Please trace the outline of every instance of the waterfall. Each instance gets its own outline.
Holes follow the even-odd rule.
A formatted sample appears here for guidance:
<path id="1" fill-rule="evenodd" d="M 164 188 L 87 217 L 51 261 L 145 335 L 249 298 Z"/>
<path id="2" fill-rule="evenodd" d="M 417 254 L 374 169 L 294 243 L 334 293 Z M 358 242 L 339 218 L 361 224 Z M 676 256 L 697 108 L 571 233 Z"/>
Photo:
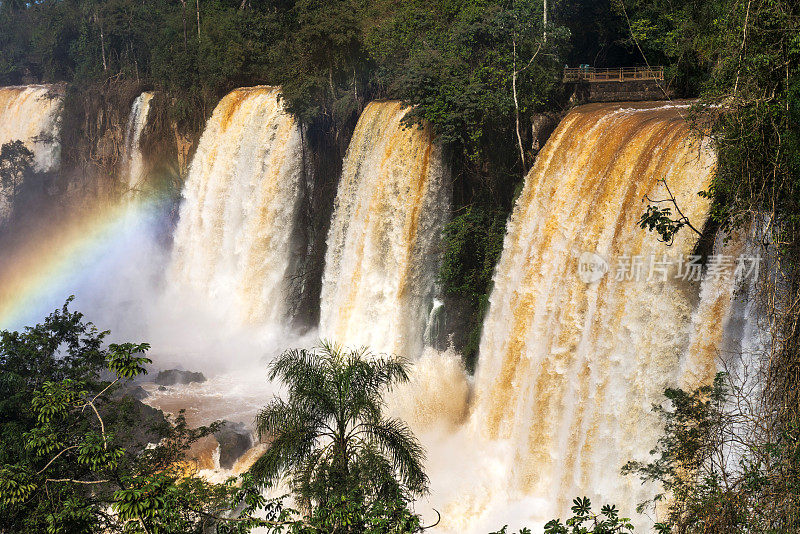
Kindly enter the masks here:
<path id="1" fill-rule="evenodd" d="M 278 88 L 262 86 L 238 89 L 229 94 L 218 104 L 203 133 L 190 168 L 178 225 L 175 232 L 172 271 L 174 277 L 199 289 L 225 307 L 236 320 L 258 324 L 272 324 L 283 321 L 287 310 L 286 294 L 292 255 L 292 236 L 296 212 L 299 207 L 303 177 L 302 137 L 300 127 L 282 107 Z"/>
<path id="2" fill-rule="evenodd" d="M 18 86 L 0 87 L 0 145 L 17 140 L 23 141 L 34 156 L 34 170 L 41 172 L 51 171 L 57 167 L 60 157 L 60 148 L 58 132 L 62 97 L 53 86 L 41 85 L 31 85 L 29 86 Z M 10 192 L 0 189 L 0 222 L 10 215 Z"/>
<path id="3" fill-rule="evenodd" d="M 34 164 L 37 171 L 51 171 L 58 165 L 60 156 L 60 145 L 58 141 L 58 128 L 61 106 L 61 98 L 53 86 L 43 85 L 0 87 L 0 144 L 18 140 L 23 141 L 34 154 Z"/>
<path id="4" fill-rule="evenodd" d="M 133 102 L 125 132 L 124 145 L 124 167 L 127 178 L 127 196 L 134 196 L 142 191 L 145 179 L 144 157 L 140 150 L 140 139 L 146 124 L 151 101 L 154 93 L 148 92 L 143 92 Z"/>
<path id="5" fill-rule="evenodd" d="M 399 102 L 376 102 L 368 105 L 359 120 L 345 158 L 328 239 L 322 286 L 320 330 L 321 336 L 349 346 L 366 346 L 376 352 L 389 352 L 411 358 L 417 357 L 421 352 L 426 320 L 432 307 L 442 230 L 450 212 L 450 188 L 449 173 L 443 161 L 441 149 L 429 128 L 404 127 L 401 121 L 408 110 Z"/>
<path id="6" fill-rule="evenodd" d="M 662 402 L 664 388 L 684 381 L 690 371 L 695 382 L 712 378 L 723 327 L 730 310 L 730 280 L 705 280 L 702 291 L 687 273 L 696 235 L 684 228 L 670 248 L 636 225 L 645 208 L 642 198 L 663 199 L 669 195 L 660 180 L 665 179 L 683 213 L 700 229 L 707 216 L 709 202 L 696 194 L 708 187 L 716 158 L 707 144 L 693 137 L 684 118 L 688 106 L 653 104 L 594 104 L 573 109 L 556 129 L 528 175 L 510 220 L 480 344 L 471 425 L 479 437 L 504 449 L 493 469 L 500 487 L 482 489 L 500 500 L 518 498 L 537 503 L 538 511 L 528 510 L 528 519 L 543 520 L 568 513 L 571 498 L 585 495 L 617 504 L 627 514 L 652 491 L 634 477 L 620 477 L 619 470 L 627 460 L 646 459 L 661 430 L 651 411 L 652 404 Z"/>

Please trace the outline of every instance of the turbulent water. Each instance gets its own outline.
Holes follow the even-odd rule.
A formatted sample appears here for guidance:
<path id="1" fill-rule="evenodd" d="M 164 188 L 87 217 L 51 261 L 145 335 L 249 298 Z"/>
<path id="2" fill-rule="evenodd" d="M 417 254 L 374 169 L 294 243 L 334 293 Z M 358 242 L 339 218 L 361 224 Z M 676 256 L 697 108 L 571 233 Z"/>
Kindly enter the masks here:
<path id="1" fill-rule="evenodd" d="M 685 106 L 641 104 L 637 105 L 587 105 L 571 111 L 551 137 L 529 174 L 510 220 L 484 326 L 470 423 L 476 435 L 502 452 L 486 473 L 481 490 L 487 495 L 471 503 L 471 510 L 452 511 L 467 525 L 477 509 L 492 507 L 491 499 L 507 502 L 523 498 L 530 508 L 520 514 L 539 521 L 568 511 L 569 500 L 583 494 L 613 502 L 629 512 L 648 492 L 635 477 L 619 477 L 619 470 L 627 460 L 644 458 L 657 439 L 658 429 L 650 410 L 668 385 L 706 381 L 713 375 L 720 338 L 730 306 L 730 282 L 722 279 L 705 282 L 698 306 L 698 283 L 682 280 L 677 262 L 691 254 L 696 235 L 684 229 L 669 248 L 636 224 L 644 209 L 643 198 L 664 199 L 668 194 L 659 180 L 665 179 L 684 214 L 699 228 L 707 216 L 708 203 L 696 194 L 707 187 L 716 160 L 711 149 L 693 140 L 683 116 Z"/>
<path id="2" fill-rule="evenodd" d="M 450 190 L 449 173 L 442 160 L 441 150 L 429 129 L 405 128 L 401 122 L 408 109 L 398 102 L 376 102 L 368 105 L 360 118 L 346 155 L 328 238 L 322 289 L 320 331 L 323 337 L 351 346 L 365 345 L 377 352 L 390 352 L 412 358 L 420 355 L 427 316 L 432 308 L 442 231 L 450 210 Z"/>
<path id="3" fill-rule="evenodd" d="M 140 142 L 142 133 L 146 125 L 153 93 L 149 92 L 144 92 L 137 97 L 133 103 L 126 128 L 124 143 L 125 143 L 124 156 L 125 172 L 127 176 L 127 196 L 135 196 L 141 193 L 144 186 L 145 174 L 145 161 L 140 149 Z"/>
<path id="4" fill-rule="evenodd" d="M 175 239 L 172 270 L 174 279 L 201 289 L 221 305 L 229 307 L 230 313 L 237 320 L 256 324 L 282 322 L 287 310 L 286 294 L 292 255 L 292 235 L 295 216 L 299 205 L 303 174 L 302 142 L 300 126 L 282 109 L 277 88 L 263 86 L 234 90 L 219 103 L 205 129 L 190 168 Z"/>

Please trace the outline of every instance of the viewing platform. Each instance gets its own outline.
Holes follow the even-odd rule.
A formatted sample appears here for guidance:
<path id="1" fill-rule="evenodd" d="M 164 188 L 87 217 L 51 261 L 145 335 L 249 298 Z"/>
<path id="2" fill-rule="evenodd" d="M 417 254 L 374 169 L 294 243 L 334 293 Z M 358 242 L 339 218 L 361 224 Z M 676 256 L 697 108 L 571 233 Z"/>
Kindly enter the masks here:
<path id="1" fill-rule="evenodd" d="M 584 82 L 625 82 L 646 81 L 650 80 L 657 81 L 664 81 L 664 67 L 660 66 L 656 67 L 641 67 L 609 68 L 597 69 L 592 67 L 585 66 L 574 68 L 565 67 L 563 75 L 562 83 Z"/>
<path id="2" fill-rule="evenodd" d="M 586 65 L 582 65 L 576 68 L 565 67 L 563 72 L 562 83 L 571 88 L 572 94 L 571 101 L 576 104 L 590 102 L 637 101 L 650 100 L 660 100 L 668 97 L 663 83 L 665 79 L 663 66 L 649 67 L 595 68 Z"/>

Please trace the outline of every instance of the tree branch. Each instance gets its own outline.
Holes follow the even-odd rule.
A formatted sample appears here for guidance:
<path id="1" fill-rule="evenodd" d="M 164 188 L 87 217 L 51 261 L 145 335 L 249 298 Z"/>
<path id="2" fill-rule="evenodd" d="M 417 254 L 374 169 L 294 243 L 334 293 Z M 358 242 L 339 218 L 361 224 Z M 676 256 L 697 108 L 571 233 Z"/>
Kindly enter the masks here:
<path id="1" fill-rule="evenodd" d="M 69 450 L 74 449 L 79 447 L 79 445 L 74 445 L 64 449 L 61 451 L 56 455 L 40 470 L 36 472 L 36 476 L 40 474 L 48 468 L 60 455 Z"/>
<path id="2" fill-rule="evenodd" d="M 668 185 L 665 179 L 660 180 L 663 183 L 669 196 L 669 199 L 658 200 L 654 200 L 650 199 L 646 194 L 645 198 L 650 202 L 657 203 L 669 202 L 672 203 L 680 217 L 677 222 L 680 222 L 685 224 L 699 236 L 702 236 L 702 232 L 696 229 L 691 223 L 688 217 L 683 214 L 679 207 L 677 202 Z"/>
<path id="3" fill-rule="evenodd" d="M 431 525 L 427 526 L 422 526 L 419 528 L 423 531 L 427 530 L 436 526 L 440 523 L 441 519 L 441 514 L 435 509 L 432 510 L 437 513 L 437 518 L 436 522 Z"/>
<path id="4" fill-rule="evenodd" d="M 79 480 L 68 478 L 62 478 L 60 479 L 46 479 L 45 482 L 70 482 L 80 484 L 88 484 L 86 485 L 94 484 L 108 483 L 111 480 L 105 479 L 94 481 L 87 481 Z"/>

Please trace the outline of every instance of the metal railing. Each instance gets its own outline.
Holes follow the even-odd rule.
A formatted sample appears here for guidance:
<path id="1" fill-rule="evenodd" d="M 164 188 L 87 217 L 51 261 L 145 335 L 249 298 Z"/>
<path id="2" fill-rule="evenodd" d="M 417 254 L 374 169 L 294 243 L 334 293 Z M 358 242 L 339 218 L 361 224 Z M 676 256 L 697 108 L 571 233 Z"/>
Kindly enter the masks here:
<path id="1" fill-rule="evenodd" d="M 598 69 L 590 67 L 565 68 L 563 75 L 563 83 L 582 81 L 593 82 L 611 82 L 616 81 L 620 82 L 650 80 L 664 81 L 664 67 L 659 66 L 657 67 L 636 67 L 609 69 Z"/>

